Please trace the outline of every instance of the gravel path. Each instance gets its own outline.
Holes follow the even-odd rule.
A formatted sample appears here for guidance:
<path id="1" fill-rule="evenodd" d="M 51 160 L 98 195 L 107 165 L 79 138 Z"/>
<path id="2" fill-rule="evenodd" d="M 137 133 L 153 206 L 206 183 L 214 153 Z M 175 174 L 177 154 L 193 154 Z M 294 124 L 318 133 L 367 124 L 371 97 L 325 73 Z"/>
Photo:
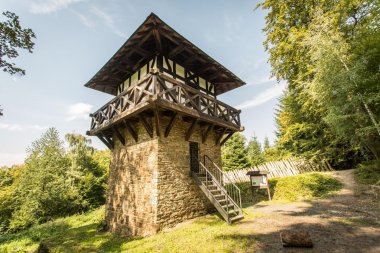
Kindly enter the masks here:
<path id="1" fill-rule="evenodd" d="M 380 252 L 380 207 L 379 200 L 375 200 L 373 196 L 369 194 L 366 187 L 356 184 L 353 177 L 353 170 L 344 170 L 346 171 L 329 172 L 344 184 L 343 188 L 334 196 L 326 199 L 322 199 L 309 202 L 302 202 L 283 204 L 255 205 L 251 210 L 264 216 L 253 220 L 248 220 L 240 222 L 239 227 L 246 232 L 259 238 L 259 248 L 256 252 L 370 252 Z M 280 239 L 280 231 L 293 230 L 309 231 L 315 247 L 311 249 L 291 248 L 283 248 Z"/>

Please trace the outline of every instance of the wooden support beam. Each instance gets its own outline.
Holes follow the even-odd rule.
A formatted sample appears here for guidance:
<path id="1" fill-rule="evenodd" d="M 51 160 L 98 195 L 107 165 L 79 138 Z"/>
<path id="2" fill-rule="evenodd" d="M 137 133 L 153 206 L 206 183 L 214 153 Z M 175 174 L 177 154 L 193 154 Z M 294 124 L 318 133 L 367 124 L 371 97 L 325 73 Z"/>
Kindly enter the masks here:
<path id="1" fill-rule="evenodd" d="M 220 143 L 221 147 L 234 133 L 235 132 L 230 132 L 227 136 L 223 138 L 223 139 Z"/>
<path id="2" fill-rule="evenodd" d="M 142 123 L 142 124 L 151 138 L 153 138 L 153 129 L 151 125 L 152 124 L 149 124 L 143 115 L 139 115 L 139 118 Z"/>
<path id="3" fill-rule="evenodd" d="M 165 137 L 168 137 L 169 134 L 176 121 L 178 118 L 178 114 L 176 113 L 174 113 L 169 122 L 168 126 L 166 128 L 165 133 Z"/>
<path id="4" fill-rule="evenodd" d="M 194 119 L 189 128 L 187 132 L 186 133 L 185 140 L 188 141 L 193 133 L 197 122 L 198 120 L 199 119 Z"/>
<path id="5" fill-rule="evenodd" d="M 156 108 L 154 111 L 155 126 L 156 128 L 156 135 L 160 137 L 161 136 L 160 125 L 160 113 L 158 109 Z"/>
<path id="6" fill-rule="evenodd" d="M 186 47 L 182 44 L 178 45 L 177 47 L 170 51 L 169 56 L 169 58 L 173 58 L 174 57 L 178 54 L 182 52 L 185 48 Z"/>
<path id="7" fill-rule="evenodd" d="M 202 143 L 206 143 L 205 142 L 207 139 L 208 135 L 210 131 L 213 127 L 213 126 L 211 123 L 202 134 Z"/>
<path id="8" fill-rule="evenodd" d="M 131 124 L 131 123 L 125 120 L 124 119 L 124 124 L 131 135 L 135 141 L 136 143 L 138 140 L 138 135 L 136 131 Z"/>
<path id="9" fill-rule="evenodd" d="M 208 80 L 212 81 L 219 76 L 220 76 L 220 72 L 218 69 L 215 73 L 209 76 L 208 75 Z"/>
<path id="10" fill-rule="evenodd" d="M 192 57 L 187 58 L 183 64 L 185 67 L 189 66 L 189 64 L 190 64 L 197 59 L 196 58 L 195 56 L 190 56 Z"/>
<path id="11" fill-rule="evenodd" d="M 196 72 L 200 75 L 201 75 L 205 73 L 211 69 L 215 68 L 213 64 L 209 64 L 211 65 L 207 65 L 209 66 L 198 71 Z"/>
<path id="12" fill-rule="evenodd" d="M 114 146 L 114 143 L 113 138 L 105 135 L 103 135 L 105 139 L 106 139 L 109 144 L 110 142 L 110 144 L 113 150 Z"/>
<path id="13" fill-rule="evenodd" d="M 160 34 L 157 29 L 153 29 L 153 34 L 155 41 L 157 49 L 160 52 L 162 52 L 162 43 Z"/>
<path id="14" fill-rule="evenodd" d="M 217 137 L 215 143 L 216 145 L 220 145 L 220 142 L 227 129 L 225 127 L 222 132 L 221 130 L 221 132 Z"/>
<path id="15" fill-rule="evenodd" d="M 125 145 L 125 136 L 123 136 L 123 134 L 119 131 L 117 127 L 113 126 L 112 129 L 115 133 L 120 142 L 124 145 Z"/>
<path id="16" fill-rule="evenodd" d="M 103 134 L 100 133 L 96 135 L 111 151 L 113 148 L 113 143 L 109 143 L 107 139 L 104 138 Z"/>

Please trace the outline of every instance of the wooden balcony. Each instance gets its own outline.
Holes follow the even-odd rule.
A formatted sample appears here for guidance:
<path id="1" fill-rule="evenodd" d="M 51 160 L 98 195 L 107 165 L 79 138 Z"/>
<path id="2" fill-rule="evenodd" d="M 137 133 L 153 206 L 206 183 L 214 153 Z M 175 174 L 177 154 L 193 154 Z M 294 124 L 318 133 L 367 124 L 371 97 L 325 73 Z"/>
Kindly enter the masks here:
<path id="1" fill-rule="evenodd" d="M 171 111 L 187 117 L 195 119 L 199 122 L 204 122 L 210 125 L 217 126 L 233 132 L 242 130 L 240 119 L 240 111 L 222 102 L 211 96 L 180 82 L 165 74 L 153 69 L 135 84 L 124 91 L 94 113 L 90 115 L 92 119 L 91 124 L 91 128 L 88 132 L 89 135 L 98 135 L 115 125 L 122 123 L 125 119 L 132 118 L 138 118 L 137 116 L 144 111 L 150 110 Z"/>

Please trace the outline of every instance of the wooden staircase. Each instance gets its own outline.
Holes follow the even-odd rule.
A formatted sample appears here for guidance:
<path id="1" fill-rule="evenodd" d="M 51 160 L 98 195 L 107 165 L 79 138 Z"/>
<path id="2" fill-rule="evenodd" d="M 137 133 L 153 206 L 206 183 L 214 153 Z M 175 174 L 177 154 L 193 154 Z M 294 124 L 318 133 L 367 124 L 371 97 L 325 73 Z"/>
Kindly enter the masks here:
<path id="1" fill-rule="evenodd" d="M 228 224 L 230 224 L 243 218 L 243 214 L 242 210 L 241 201 L 240 189 L 236 185 L 232 183 L 226 183 L 223 181 L 229 181 L 221 169 L 207 156 L 205 156 L 204 163 L 199 162 L 199 167 L 198 171 L 193 171 L 192 174 L 193 177 L 201 189 L 207 197 L 213 204 L 218 211 Z"/>

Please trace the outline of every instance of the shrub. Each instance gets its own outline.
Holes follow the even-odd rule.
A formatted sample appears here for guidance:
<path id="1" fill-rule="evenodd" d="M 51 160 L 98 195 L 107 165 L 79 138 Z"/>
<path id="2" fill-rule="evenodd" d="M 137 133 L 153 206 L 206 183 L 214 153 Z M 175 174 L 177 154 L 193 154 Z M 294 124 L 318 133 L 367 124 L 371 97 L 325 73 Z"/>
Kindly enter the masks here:
<path id="1" fill-rule="evenodd" d="M 366 184 L 375 184 L 380 185 L 380 160 L 373 160 L 375 161 L 366 162 L 359 164 L 355 173 L 355 176 L 357 180 L 361 183 Z"/>
<path id="2" fill-rule="evenodd" d="M 328 174 L 315 173 L 307 173 L 299 175 L 280 178 L 274 178 L 269 180 L 271 194 L 273 200 L 288 201 L 293 201 L 310 200 L 314 198 L 318 198 L 327 196 L 333 192 L 338 190 L 343 186 L 340 182 Z M 251 187 L 249 182 L 237 184 L 241 191 L 243 203 L 254 203 L 265 200 L 268 200 L 266 189 L 254 189 L 254 196 L 252 197 Z"/>

